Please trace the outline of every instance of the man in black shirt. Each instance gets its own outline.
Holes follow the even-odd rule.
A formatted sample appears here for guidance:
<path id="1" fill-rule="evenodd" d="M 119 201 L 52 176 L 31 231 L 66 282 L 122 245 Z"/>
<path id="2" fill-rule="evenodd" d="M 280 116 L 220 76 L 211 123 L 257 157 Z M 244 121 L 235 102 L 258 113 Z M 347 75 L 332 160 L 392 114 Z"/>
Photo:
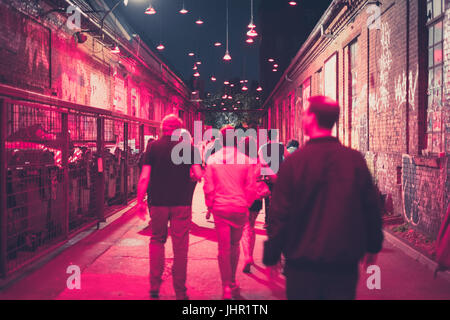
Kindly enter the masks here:
<path id="1" fill-rule="evenodd" d="M 195 182 L 191 177 L 191 168 L 196 181 L 201 178 L 201 158 L 197 149 L 192 146 L 190 142 L 184 141 L 179 141 L 179 135 L 173 135 L 174 131 L 182 127 L 182 121 L 174 115 L 168 115 L 163 120 L 161 126 L 163 135 L 159 140 L 153 141 L 146 152 L 145 158 L 138 186 L 138 205 L 137 212 L 140 218 L 145 219 L 147 207 L 144 201 L 145 194 L 150 180 L 151 181 L 148 191 L 152 198 L 152 205 L 150 209 L 151 224 L 150 257 L 150 293 L 152 298 L 158 298 L 165 261 L 165 252 L 164 245 L 167 239 L 169 220 L 173 246 L 174 260 L 172 271 L 174 288 L 177 299 L 187 299 L 186 288 L 187 258 L 189 239 L 189 230 L 192 215 L 191 208 Z"/>
<path id="2" fill-rule="evenodd" d="M 264 264 L 271 266 L 277 264 L 282 252 L 285 257 L 286 290 L 288 299 L 354 299 L 358 277 L 358 263 L 365 255 L 365 266 L 375 263 L 377 253 L 381 250 L 383 241 L 380 198 L 364 159 L 359 152 L 341 145 L 338 139 L 331 136 L 331 130 L 339 117 L 339 105 L 328 97 L 318 96 L 309 98 L 309 107 L 303 115 L 303 128 L 310 139 L 305 146 L 285 159 L 281 166 L 271 202 L 268 230 L 269 240 L 265 243 Z"/>

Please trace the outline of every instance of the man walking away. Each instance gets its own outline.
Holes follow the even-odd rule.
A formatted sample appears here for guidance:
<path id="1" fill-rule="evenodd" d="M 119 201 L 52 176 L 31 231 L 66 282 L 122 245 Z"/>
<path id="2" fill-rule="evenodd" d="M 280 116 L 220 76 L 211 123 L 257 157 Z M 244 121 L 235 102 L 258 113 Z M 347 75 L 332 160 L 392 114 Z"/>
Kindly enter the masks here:
<path id="1" fill-rule="evenodd" d="M 145 220 L 146 208 L 144 197 L 150 180 L 151 181 L 149 191 L 152 197 L 152 205 L 150 209 L 151 224 L 150 257 L 150 294 L 152 298 L 158 298 L 165 261 L 165 250 L 164 246 L 167 239 L 169 220 L 173 247 L 174 257 L 172 272 L 173 284 L 177 299 L 188 299 L 186 292 L 187 259 L 189 239 L 189 230 L 192 214 L 191 209 L 193 193 L 192 180 L 190 174 L 192 169 L 196 178 L 201 177 L 200 156 L 197 149 L 188 142 L 171 141 L 173 131 L 182 127 L 182 121 L 176 116 L 172 114 L 164 118 L 161 125 L 162 137 L 158 140 L 151 143 L 150 147 L 147 151 L 138 187 L 138 215 Z M 182 149 L 191 151 L 191 162 L 175 165 L 172 159 L 172 149 L 180 143 L 188 144 Z M 200 164 L 194 164 L 197 158 Z"/>
<path id="2" fill-rule="evenodd" d="M 276 265 L 282 252 L 286 259 L 285 273 L 286 277 L 286 290 L 288 299 L 354 299 L 358 277 L 358 262 L 365 256 L 365 266 L 375 263 L 377 253 L 381 250 L 383 241 L 380 198 L 365 161 L 360 153 L 342 145 L 337 138 L 331 136 L 332 128 L 339 118 L 339 104 L 323 95 L 309 98 L 309 106 L 303 117 L 303 127 L 310 140 L 299 150 L 286 159 L 281 167 L 271 202 L 268 231 L 269 240 L 265 243 L 264 260 L 265 265 Z"/>
<path id="3" fill-rule="evenodd" d="M 223 298 L 228 300 L 239 295 L 239 287 L 236 281 L 236 271 L 239 259 L 239 246 L 244 226 L 248 219 L 248 209 L 256 198 L 256 177 L 255 166 L 246 155 L 238 151 L 236 138 L 233 126 L 226 126 L 221 131 L 223 138 L 223 148 L 208 158 L 204 178 L 204 186 L 205 200 L 208 210 L 212 212 L 218 237 L 218 259 L 223 288 Z"/>

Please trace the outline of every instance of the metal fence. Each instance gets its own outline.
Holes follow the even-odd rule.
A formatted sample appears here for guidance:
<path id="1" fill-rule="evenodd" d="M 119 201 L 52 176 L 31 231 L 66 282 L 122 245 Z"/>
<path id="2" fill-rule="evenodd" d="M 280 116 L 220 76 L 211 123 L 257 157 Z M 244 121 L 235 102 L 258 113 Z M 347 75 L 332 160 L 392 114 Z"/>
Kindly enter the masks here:
<path id="1" fill-rule="evenodd" d="M 158 134 L 159 122 L 145 120 L 65 102 L 31 93 L 25 93 L 19 90 L 5 90 L 0 84 L 0 210 L 0 275 L 4 277 L 20 269 L 61 244 L 82 230 L 103 221 L 117 209 L 122 207 L 137 194 L 137 187 L 140 171 L 140 161 L 147 139 Z"/>

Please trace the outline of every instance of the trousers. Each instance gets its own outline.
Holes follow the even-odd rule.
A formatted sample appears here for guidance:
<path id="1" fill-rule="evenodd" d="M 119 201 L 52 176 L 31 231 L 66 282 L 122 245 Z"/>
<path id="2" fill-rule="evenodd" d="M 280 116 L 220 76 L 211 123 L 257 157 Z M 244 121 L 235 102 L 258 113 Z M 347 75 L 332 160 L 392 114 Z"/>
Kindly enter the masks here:
<path id="1" fill-rule="evenodd" d="M 189 241 L 189 232 L 191 223 L 192 213 L 190 206 L 177 206 L 171 207 L 153 206 L 150 209 L 151 225 L 151 238 L 149 247 L 150 265 L 150 290 L 159 292 L 165 263 L 165 245 L 168 234 L 168 225 L 170 221 L 170 233 L 172 240 L 173 253 L 174 257 L 172 270 L 173 285 L 177 298 L 183 299 L 186 295 L 187 260 Z"/>

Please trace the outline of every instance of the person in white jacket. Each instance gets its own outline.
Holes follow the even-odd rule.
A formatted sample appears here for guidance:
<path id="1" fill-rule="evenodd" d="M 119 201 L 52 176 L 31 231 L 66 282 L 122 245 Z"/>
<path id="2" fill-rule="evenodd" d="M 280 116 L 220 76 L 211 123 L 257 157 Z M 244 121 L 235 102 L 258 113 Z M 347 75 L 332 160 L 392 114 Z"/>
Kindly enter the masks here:
<path id="1" fill-rule="evenodd" d="M 209 157 L 204 176 L 204 189 L 206 206 L 213 215 L 218 238 L 218 261 L 223 287 L 223 299 L 230 299 L 239 295 L 239 287 L 236 281 L 236 273 L 240 252 L 239 246 L 244 226 L 248 219 L 248 209 L 257 197 L 256 188 L 256 174 L 254 168 L 254 161 L 238 150 L 233 126 L 225 126 L 221 131 L 223 142 L 223 148 Z"/>

